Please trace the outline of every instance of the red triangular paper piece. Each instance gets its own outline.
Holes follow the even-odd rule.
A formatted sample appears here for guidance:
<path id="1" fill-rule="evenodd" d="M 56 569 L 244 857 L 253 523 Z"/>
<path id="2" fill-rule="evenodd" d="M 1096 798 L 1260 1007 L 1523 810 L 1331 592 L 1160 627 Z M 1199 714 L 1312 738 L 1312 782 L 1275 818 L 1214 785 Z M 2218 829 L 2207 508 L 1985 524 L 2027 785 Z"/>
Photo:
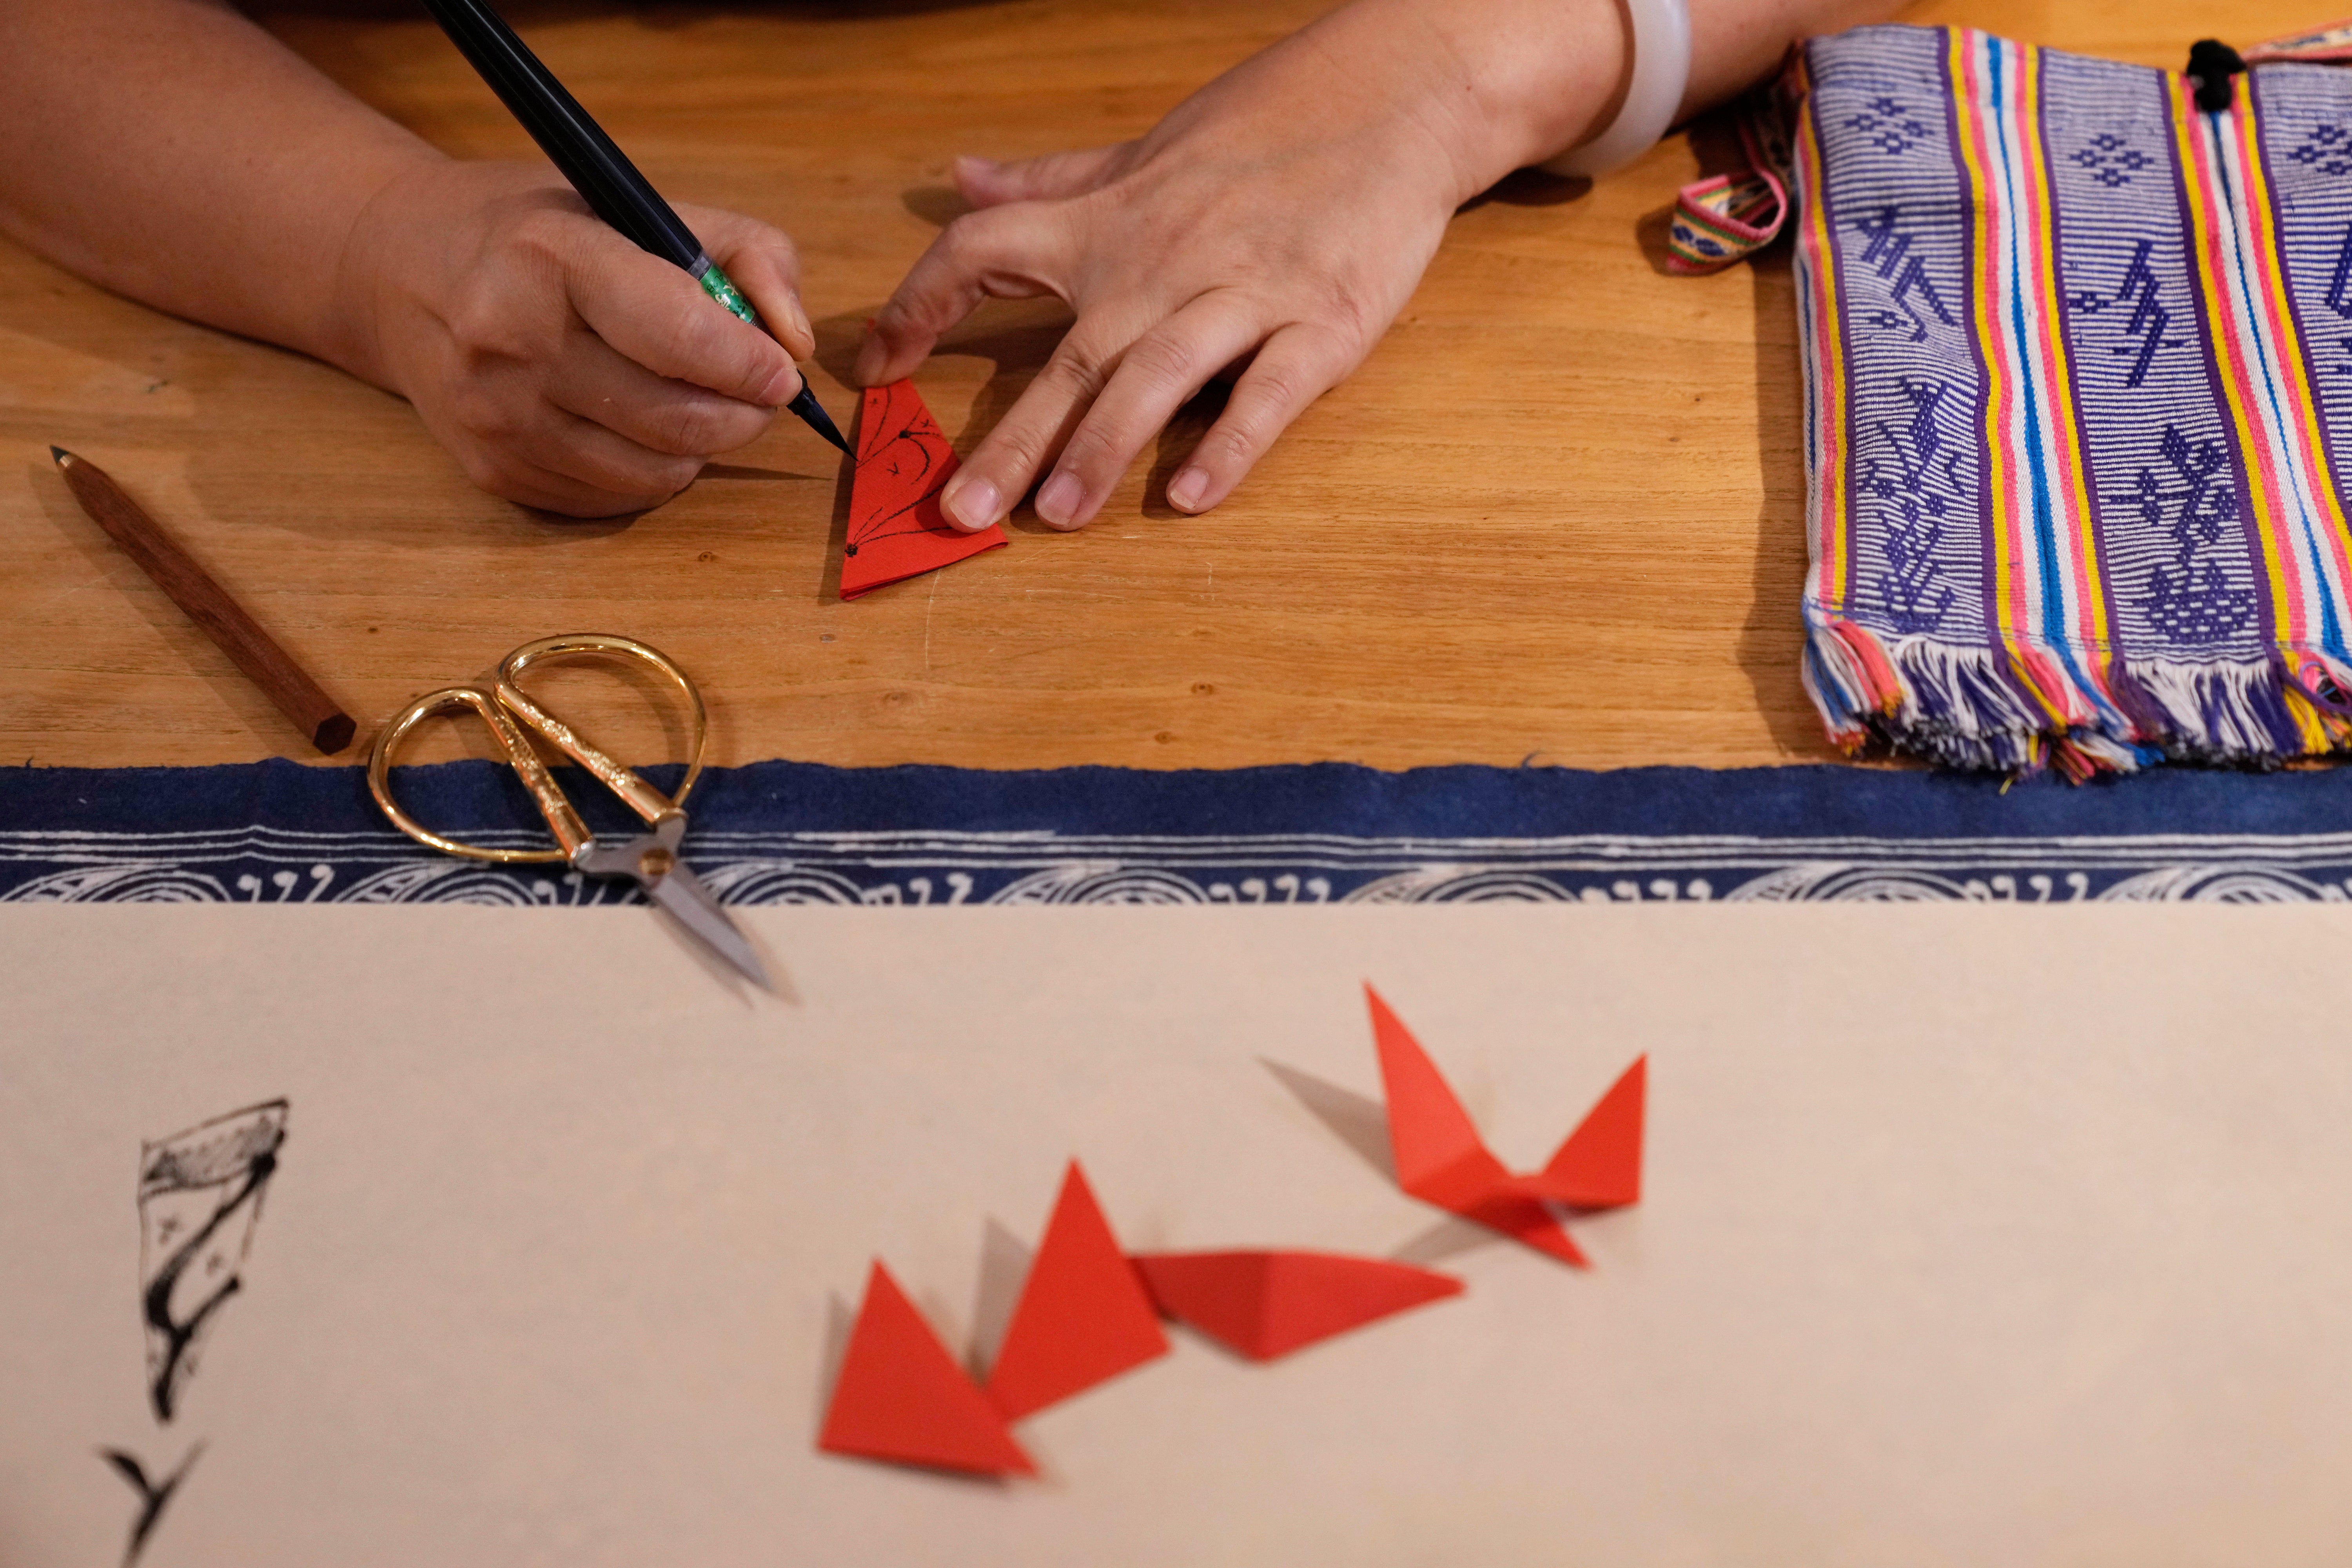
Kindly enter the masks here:
<path id="1" fill-rule="evenodd" d="M 827 1451 L 982 1474 L 1034 1474 L 1034 1466 L 1011 1436 L 1001 1415 L 964 1373 L 878 1259 L 874 1265 L 817 1446 Z"/>
<path id="2" fill-rule="evenodd" d="M 1485 1146 L 1464 1109 L 1423 1049 L 1381 996 L 1366 984 L 1382 1074 L 1392 1152 L 1400 1186 L 1407 1193 L 1573 1265 L 1581 1266 L 1587 1261 L 1535 1192 L 1511 1175 Z"/>
<path id="3" fill-rule="evenodd" d="M 1192 1326 L 1251 1359 L 1267 1360 L 1425 1302 L 1460 1293 L 1463 1283 L 1453 1277 L 1381 1259 L 1300 1251 L 1236 1251 L 1233 1252 L 1135 1255 L 1133 1262 L 1162 1313 Z"/>
<path id="4" fill-rule="evenodd" d="M 1150 1299 L 1108 1226 L 1076 1160 L 1072 1162 L 987 1384 L 986 1394 L 1006 1419 L 1016 1419 L 1166 1352 L 1169 1345 Z"/>
<path id="5" fill-rule="evenodd" d="M 1603 1208 L 1633 1204 L 1639 1200 L 1645 1094 L 1646 1056 L 1637 1058 L 1591 1110 L 1535 1179 L 1553 1200 L 1580 1207 Z"/>
<path id="6" fill-rule="evenodd" d="M 1000 526 L 968 534 L 949 524 L 940 510 L 939 495 L 959 461 L 912 383 L 903 380 L 886 386 L 866 388 L 862 400 L 840 592 L 845 600 L 1008 543 Z"/>
<path id="7" fill-rule="evenodd" d="M 1539 1195 L 1529 1195 L 1520 1190 L 1524 1184 L 1511 1177 L 1504 1186 L 1473 1203 L 1450 1208 L 1450 1212 L 1505 1235 L 1530 1247 L 1574 1267 L 1586 1267 L 1589 1261 Z"/>
<path id="8" fill-rule="evenodd" d="M 1399 1185 L 1408 1193 L 1445 1207 L 1470 1203 L 1496 1184 L 1508 1178 L 1505 1169 L 1487 1150 L 1455 1096 L 1414 1037 L 1369 984 L 1364 988 L 1370 1010 L 1384 1088 L 1392 1154 Z"/>

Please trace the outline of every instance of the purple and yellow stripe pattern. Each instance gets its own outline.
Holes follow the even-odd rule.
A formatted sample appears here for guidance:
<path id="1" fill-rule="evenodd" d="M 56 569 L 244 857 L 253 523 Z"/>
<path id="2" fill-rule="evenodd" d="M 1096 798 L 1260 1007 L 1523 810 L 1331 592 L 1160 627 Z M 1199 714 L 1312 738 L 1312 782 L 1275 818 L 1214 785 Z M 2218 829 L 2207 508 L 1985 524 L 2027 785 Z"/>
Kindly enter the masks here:
<path id="1" fill-rule="evenodd" d="M 2096 540 L 2057 278 L 2058 222 L 2042 138 L 2042 51 L 1974 31 L 1950 32 L 1946 66 L 1952 94 L 1952 123 L 1973 209 L 1969 260 L 1970 316 L 1986 388 L 1981 413 L 1985 457 L 1982 514 L 1989 554 L 1993 637 L 2014 680 L 2059 731 L 2120 717 L 2102 679 L 2109 640 Z"/>
<path id="2" fill-rule="evenodd" d="M 2347 584 L 2352 584 L 2352 541 L 2321 427 L 2312 371 L 2287 290 L 2275 202 L 2256 132 L 2256 112 L 2246 93 L 2231 113 L 2198 113 L 2186 83 L 2175 78 L 2166 84 L 2174 112 L 2176 168 L 2189 229 L 2213 381 L 2222 393 L 2239 459 L 2243 522 L 2261 560 L 2271 636 L 2295 677 L 2284 688 L 2304 752 L 2335 750 L 2347 732 L 2334 713 L 2304 699 L 2344 646 Z"/>
<path id="3" fill-rule="evenodd" d="M 1834 737 L 1852 747 L 1875 740 L 1958 765 L 2026 771 L 2052 763 L 2078 777 L 2171 757 L 2261 762 L 2337 751 L 2352 741 L 2352 533 L 2335 451 L 2352 422 L 2352 73 L 2304 64 L 2259 67 L 2227 112 L 2201 113 L 2179 76 L 2063 55 L 1969 30 L 1885 26 L 1812 42 L 1804 52 L 1794 156 L 1801 337 L 1807 374 L 1809 686 Z M 2316 343 L 2304 319 L 2316 312 L 2341 336 Z M 2342 211 L 2340 245 L 2320 231 Z"/>
<path id="4" fill-rule="evenodd" d="M 1806 379 L 1805 436 L 1809 514 L 1812 521 L 1811 594 L 1826 601 L 1842 596 L 1847 578 L 1846 520 L 1849 498 L 1833 479 L 1843 471 L 1846 431 L 1845 383 L 1841 377 L 1811 375 Z M 1808 363 L 1841 363 L 1843 357 L 1843 314 L 1838 295 L 1839 271 L 1830 238 L 1835 229 L 1827 211 L 1827 183 L 1822 176 L 1819 141 L 1810 116 L 1800 122 L 1794 141 L 1794 154 L 1804 206 L 1796 241 L 1801 257 L 1800 319 L 1801 346 Z M 1802 72 L 1801 57 L 1794 68 Z"/>

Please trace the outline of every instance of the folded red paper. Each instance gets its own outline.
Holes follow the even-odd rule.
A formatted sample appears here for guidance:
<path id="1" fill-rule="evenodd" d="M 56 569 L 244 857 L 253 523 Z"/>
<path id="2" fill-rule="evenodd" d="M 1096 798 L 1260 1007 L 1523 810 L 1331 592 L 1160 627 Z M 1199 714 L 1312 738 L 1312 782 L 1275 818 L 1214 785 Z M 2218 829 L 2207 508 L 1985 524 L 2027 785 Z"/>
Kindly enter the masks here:
<path id="1" fill-rule="evenodd" d="M 866 389 L 862 398 L 840 593 L 845 601 L 888 584 L 927 573 L 1008 542 L 1000 526 L 968 534 L 948 524 L 940 510 L 938 495 L 958 466 L 958 459 L 910 380 Z"/>
<path id="2" fill-rule="evenodd" d="M 1645 1107 L 1646 1056 L 1635 1058 L 1538 1174 L 1530 1179 L 1531 1184 L 1551 1200 L 1573 1207 L 1598 1209 L 1632 1205 L 1639 1201 Z"/>
<path id="3" fill-rule="evenodd" d="M 1060 1194 L 987 1384 L 986 1394 L 1006 1419 L 1016 1419 L 1167 1352 L 1169 1342 L 1135 1268 L 1121 1250 L 1076 1160 L 1068 1167 Z"/>
<path id="4" fill-rule="evenodd" d="M 875 1261 L 817 1444 L 826 1451 L 981 1474 L 1035 1474 L 1034 1465 L 1011 1436 L 1003 1417 L 950 1355 L 878 1259 Z"/>
<path id="5" fill-rule="evenodd" d="M 1588 1260 L 1563 1229 L 1549 1205 L 1601 1209 L 1633 1203 L 1639 1195 L 1646 1057 L 1635 1059 L 1539 1172 L 1514 1175 L 1490 1152 L 1442 1075 L 1403 1024 L 1368 984 L 1367 992 L 1384 1086 L 1391 1147 L 1398 1184 L 1408 1193 L 1575 1266 Z"/>
<path id="6" fill-rule="evenodd" d="M 1268 1360 L 1425 1302 L 1461 1293 L 1462 1282 L 1453 1277 L 1383 1259 L 1301 1251 L 1252 1251 L 1139 1254 L 1132 1260 L 1162 1313 L 1192 1326 L 1251 1359 Z"/>
<path id="7" fill-rule="evenodd" d="M 878 1260 L 874 1264 L 818 1442 L 826 1451 L 982 1474 L 1036 1473 L 1008 1424 L 1166 1353 L 1160 1316 L 1182 1321 L 1250 1359 L 1267 1360 L 1463 1289 L 1455 1278 L 1385 1259 L 1286 1249 L 1124 1255 L 1077 1162 L 1071 1162 L 984 1390 L 956 1362 Z M 1488 1149 L 1434 1064 L 1383 1000 L 1367 984 L 1397 1178 L 1403 1190 L 1576 1266 L 1585 1262 L 1554 1208 L 1603 1208 L 1639 1200 L 1647 1058 L 1634 1060 L 1538 1172 L 1513 1174 Z"/>

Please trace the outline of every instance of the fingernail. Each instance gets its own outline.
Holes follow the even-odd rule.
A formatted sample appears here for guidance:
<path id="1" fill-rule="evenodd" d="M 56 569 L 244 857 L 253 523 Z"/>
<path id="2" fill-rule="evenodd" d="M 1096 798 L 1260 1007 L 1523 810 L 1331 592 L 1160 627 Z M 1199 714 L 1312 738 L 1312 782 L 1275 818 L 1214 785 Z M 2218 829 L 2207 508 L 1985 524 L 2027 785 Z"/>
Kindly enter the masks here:
<path id="1" fill-rule="evenodd" d="M 980 476 L 959 476 L 944 491 L 941 498 L 942 510 L 951 523 L 969 531 L 978 531 L 996 522 L 1003 512 L 1001 494 L 993 483 Z"/>
<path id="2" fill-rule="evenodd" d="M 789 301 L 791 318 L 799 337 L 814 344 L 814 335 L 811 321 L 800 301 L 795 299 Z"/>
<path id="3" fill-rule="evenodd" d="M 1209 483 L 1209 475 L 1200 467 L 1188 467 L 1178 474 L 1168 486 L 1167 500 L 1171 506 L 1189 512 L 1198 510 Z"/>
<path id="4" fill-rule="evenodd" d="M 1039 491 L 1035 504 L 1037 514 L 1050 524 L 1058 527 L 1068 526 L 1082 500 L 1083 488 L 1073 474 L 1064 471 L 1055 473 Z"/>
<path id="5" fill-rule="evenodd" d="M 758 400 L 763 405 L 772 408 L 784 406 L 799 393 L 803 381 L 797 368 L 788 360 L 784 366 L 773 375 L 764 387 Z"/>
<path id="6" fill-rule="evenodd" d="M 878 337 L 869 336 L 860 349 L 853 368 L 851 380 L 860 386 L 871 385 L 879 374 L 887 356 L 887 348 Z"/>

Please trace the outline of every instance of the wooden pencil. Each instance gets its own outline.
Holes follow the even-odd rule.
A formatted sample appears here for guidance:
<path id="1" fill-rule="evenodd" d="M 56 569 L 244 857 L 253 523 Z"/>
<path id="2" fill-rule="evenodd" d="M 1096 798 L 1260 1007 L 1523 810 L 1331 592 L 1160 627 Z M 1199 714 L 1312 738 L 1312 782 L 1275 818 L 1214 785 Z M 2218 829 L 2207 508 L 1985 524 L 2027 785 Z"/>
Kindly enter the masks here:
<path id="1" fill-rule="evenodd" d="M 51 453 L 81 508 L 303 732 L 320 753 L 332 754 L 350 745 L 355 731 L 355 722 L 329 698 L 308 673 L 169 535 L 99 467 L 53 444 Z"/>

